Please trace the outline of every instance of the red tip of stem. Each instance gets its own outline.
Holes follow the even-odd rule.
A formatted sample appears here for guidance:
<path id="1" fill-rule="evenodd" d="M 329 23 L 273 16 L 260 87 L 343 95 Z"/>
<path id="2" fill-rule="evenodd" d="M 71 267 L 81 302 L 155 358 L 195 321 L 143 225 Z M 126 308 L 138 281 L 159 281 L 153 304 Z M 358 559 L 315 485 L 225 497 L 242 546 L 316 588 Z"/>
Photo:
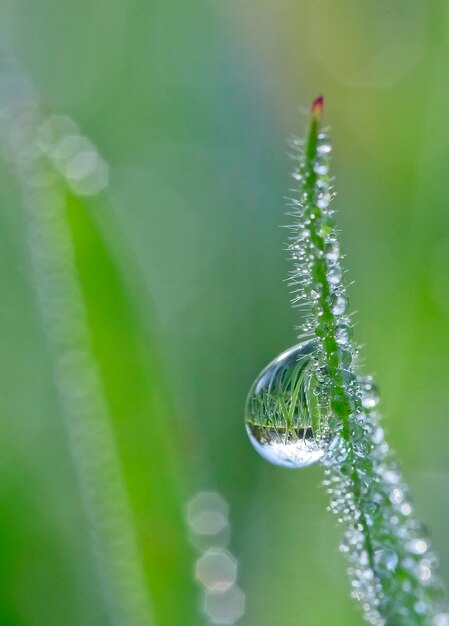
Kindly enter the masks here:
<path id="1" fill-rule="evenodd" d="M 318 121 L 321 118 L 323 110 L 324 104 L 324 100 L 323 96 L 319 96 L 313 101 L 311 109 L 311 113 L 312 117 Z"/>

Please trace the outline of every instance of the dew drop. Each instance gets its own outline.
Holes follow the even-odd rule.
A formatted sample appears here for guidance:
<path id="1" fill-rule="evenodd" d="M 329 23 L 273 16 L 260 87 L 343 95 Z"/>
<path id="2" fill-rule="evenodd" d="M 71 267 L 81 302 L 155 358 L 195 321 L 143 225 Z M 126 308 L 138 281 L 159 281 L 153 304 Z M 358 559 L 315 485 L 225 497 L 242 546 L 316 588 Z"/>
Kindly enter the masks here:
<path id="1" fill-rule="evenodd" d="M 320 460 L 328 448 L 331 438 L 328 426 L 330 411 L 329 403 L 325 399 L 325 393 L 320 392 L 321 383 L 317 379 L 312 357 L 317 348 L 317 343 L 313 340 L 306 343 L 295 346 L 279 355 L 260 374 L 252 385 L 247 400 L 245 422 L 250 440 L 255 449 L 267 460 L 277 465 L 296 468 L 308 466 Z"/>
<path id="2" fill-rule="evenodd" d="M 324 252 L 325 252 L 325 256 L 328 261 L 334 262 L 338 260 L 339 259 L 340 251 L 338 242 L 335 240 L 331 240 L 326 243 L 326 244 Z"/>
<path id="3" fill-rule="evenodd" d="M 432 577 L 432 568 L 431 563 L 429 559 L 422 559 L 419 564 L 417 572 L 420 579 L 424 584 L 428 583 Z"/>
<path id="4" fill-rule="evenodd" d="M 341 348 L 339 351 L 339 357 L 341 361 L 342 366 L 346 368 L 350 366 L 352 362 L 353 357 L 351 351 Z"/>
<path id="5" fill-rule="evenodd" d="M 327 276 L 329 283 L 333 285 L 338 285 L 341 280 L 342 276 L 342 272 L 341 268 L 337 265 L 334 265 L 328 269 Z"/>
<path id="6" fill-rule="evenodd" d="M 317 138 L 319 143 L 328 143 L 330 142 L 330 138 L 328 134 L 326 132 L 322 131 L 321 130 L 318 134 Z"/>
<path id="7" fill-rule="evenodd" d="M 324 142 L 323 143 L 319 143 L 317 146 L 317 153 L 320 155 L 327 155 L 332 151 L 332 147 L 330 143 Z"/>
<path id="8" fill-rule="evenodd" d="M 361 396 L 361 403 L 363 408 L 368 410 L 373 409 L 378 405 L 379 401 L 379 393 L 377 387 L 370 376 L 366 377 L 360 377 L 359 380 L 362 395 Z"/>
<path id="9" fill-rule="evenodd" d="M 297 237 L 296 237 L 298 241 L 302 241 L 308 239 L 310 235 L 310 231 L 308 229 L 304 228 L 298 232 Z"/>
<path id="10" fill-rule="evenodd" d="M 382 442 L 384 438 L 384 434 L 383 429 L 379 426 L 377 426 L 374 430 L 372 435 L 372 439 L 373 443 L 377 445 L 381 443 Z"/>
<path id="11" fill-rule="evenodd" d="M 403 502 L 400 507 L 400 511 L 402 515 L 407 516 L 411 514 L 412 510 L 411 504 L 407 502 Z"/>
<path id="12" fill-rule="evenodd" d="M 320 192 L 317 197 L 316 200 L 317 207 L 322 210 L 327 209 L 332 199 L 331 193 L 327 192 Z"/>
<path id="13" fill-rule="evenodd" d="M 331 179 L 330 177 L 326 175 L 321 175 L 316 181 L 316 185 L 317 189 L 323 192 L 326 191 L 330 191 L 331 187 Z"/>
<path id="14" fill-rule="evenodd" d="M 383 571 L 391 572 L 395 570 L 398 564 L 398 557 L 397 553 L 393 550 L 389 548 L 384 548 L 375 551 L 374 555 L 374 559 L 378 573 L 382 575 Z"/>
<path id="15" fill-rule="evenodd" d="M 351 337 L 351 329 L 349 325 L 343 323 L 337 325 L 335 332 L 335 339 L 338 344 L 343 345 L 348 345 Z"/>
<path id="16" fill-rule="evenodd" d="M 316 174 L 321 175 L 327 175 L 329 171 L 329 163 L 327 159 L 322 157 L 319 157 L 315 159 L 315 160 L 313 168 Z"/>
<path id="17" fill-rule="evenodd" d="M 418 555 L 424 555 L 428 548 L 427 542 L 423 539 L 414 539 L 410 541 L 409 541 L 407 545 L 408 550 L 412 553 Z"/>
<path id="18" fill-rule="evenodd" d="M 317 146 L 316 150 L 318 155 L 322 156 L 326 156 L 330 154 L 332 150 L 332 145 L 329 136 L 325 133 L 319 133 L 317 139 L 318 139 Z"/>
<path id="19" fill-rule="evenodd" d="M 342 315 L 345 311 L 348 304 L 348 300 L 346 296 L 342 294 L 333 294 L 330 299 L 330 307 L 333 314 L 338 315 Z"/>

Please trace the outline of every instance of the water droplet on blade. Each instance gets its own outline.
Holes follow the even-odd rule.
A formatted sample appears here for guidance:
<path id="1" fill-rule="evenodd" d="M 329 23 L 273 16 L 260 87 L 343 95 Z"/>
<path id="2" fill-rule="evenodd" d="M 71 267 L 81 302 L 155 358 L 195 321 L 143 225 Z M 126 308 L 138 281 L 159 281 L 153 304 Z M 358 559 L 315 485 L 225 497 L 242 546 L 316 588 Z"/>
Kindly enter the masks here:
<path id="1" fill-rule="evenodd" d="M 251 442 L 257 451 L 267 460 L 277 465 L 296 468 L 308 466 L 320 460 L 327 449 L 331 439 L 328 423 L 330 415 L 330 403 L 326 399 L 323 383 L 318 380 L 312 358 L 317 346 L 314 340 L 298 345 L 284 352 L 271 362 L 256 379 L 249 393 L 246 408 L 246 428 Z"/>
<path id="2" fill-rule="evenodd" d="M 333 265 L 335 266 L 331 266 L 328 270 L 327 275 L 328 280 L 331 285 L 338 285 L 341 280 L 342 276 L 342 271 L 340 267 L 337 265 Z"/>
<path id="3" fill-rule="evenodd" d="M 320 155 L 327 155 L 332 151 L 332 147 L 330 143 L 322 142 L 324 143 L 319 143 L 317 146 L 317 153 Z"/>
<path id="4" fill-rule="evenodd" d="M 340 250 L 339 246 L 338 241 L 331 239 L 326 243 L 324 253 L 325 251 L 325 256 L 328 261 L 332 262 L 336 262 L 339 258 L 340 254 Z"/>
<path id="5" fill-rule="evenodd" d="M 319 175 L 327 175 L 329 171 L 329 164 L 327 160 L 322 158 L 317 158 L 315 161 L 313 168 L 315 172 Z"/>
<path id="6" fill-rule="evenodd" d="M 361 403 L 363 408 L 368 409 L 374 409 L 378 405 L 379 401 L 379 395 L 377 387 L 373 380 L 369 375 L 364 377 L 359 377 L 359 381 L 362 393 L 361 398 Z"/>
<path id="7" fill-rule="evenodd" d="M 350 341 L 351 335 L 351 330 L 350 325 L 343 323 L 337 325 L 335 332 L 335 339 L 337 343 L 343 346 L 348 345 Z"/>
<path id="8" fill-rule="evenodd" d="M 342 315 L 345 311 L 348 304 L 348 300 L 345 294 L 333 293 L 330 298 L 330 306 L 331 310 L 334 315 Z"/>

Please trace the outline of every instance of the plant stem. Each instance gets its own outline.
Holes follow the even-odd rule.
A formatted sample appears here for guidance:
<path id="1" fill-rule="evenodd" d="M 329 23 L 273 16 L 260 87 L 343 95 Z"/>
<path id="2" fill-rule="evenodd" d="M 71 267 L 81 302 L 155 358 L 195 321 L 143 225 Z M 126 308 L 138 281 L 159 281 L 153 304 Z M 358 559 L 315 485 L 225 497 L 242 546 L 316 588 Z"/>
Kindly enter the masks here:
<path id="1" fill-rule="evenodd" d="M 341 259 L 333 215 L 330 205 L 332 197 L 329 172 L 331 144 L 328 136 L 320 128 L 324 101 L 320 96 L 312 105 L 310 128 L 304 150 L 299 150 L 299 167 L 293 174 L 299 185 L 298 196 L 292 199 L 296 221 L 289 246 L 294 263 L 291 285 L 302 284 L 302 291 L 295 293 L 295 301 L 309 306 L 312 320 L 304 329 L 304 335 L 310 334 L 318 343 L 315 364 L 321 402 L 330 406 L 332 442 L 324 461 L 326 476 L 325 484 L 331 497 L 331 508 L 346 525 L 345 537 L 340 549 L 348 555 L 353 596 L 361 601 L 365 618 L 372 624 L 398 626 L 449 626 L 449 620 L 440 579 L 437 572 L 437 559 L 423 526 L 414 517 L 410 497 L 397 462 L 384 437 L 379 421 L 377 389 L 371 377 L 361 376 L 357 364 L 358 351 L 351 339 L 351 323 L 346 313 L 348 298 L 342 279 Z"/>

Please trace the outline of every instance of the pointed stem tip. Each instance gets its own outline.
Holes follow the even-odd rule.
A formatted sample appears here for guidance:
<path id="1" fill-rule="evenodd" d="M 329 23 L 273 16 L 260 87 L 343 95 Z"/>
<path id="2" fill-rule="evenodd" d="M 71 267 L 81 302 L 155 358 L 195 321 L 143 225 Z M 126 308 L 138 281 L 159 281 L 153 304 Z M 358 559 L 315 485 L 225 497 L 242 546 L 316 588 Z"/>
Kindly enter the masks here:
<path id="1" fill-rule="evenodd" d="M 321 118 L 322 114 L 324 105 L 324 100 L 323 96 L 319 96 L 313 101 L 311 109 L 311 114 L 313 118 L 318 122 Z"/>

